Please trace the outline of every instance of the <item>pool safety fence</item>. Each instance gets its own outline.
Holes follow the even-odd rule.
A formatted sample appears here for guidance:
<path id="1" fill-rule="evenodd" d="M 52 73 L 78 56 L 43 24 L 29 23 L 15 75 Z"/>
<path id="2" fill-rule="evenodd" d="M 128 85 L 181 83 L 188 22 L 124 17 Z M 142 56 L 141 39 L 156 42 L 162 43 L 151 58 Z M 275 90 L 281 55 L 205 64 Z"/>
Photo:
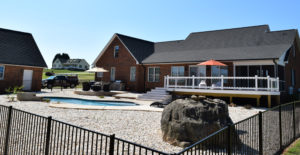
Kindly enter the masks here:
<path id="1" fill-rule="evenodd" d="M 170 154 L 181 155 L 219 154 L 278 154 L 300 136 L 300 101 L 293 102 L 284 104 L 277 106 L 233 124 L 227 126 L 215 132 L 177 153 L 168 153 L 151 148 L 119 138 L 114 135 L 109 135 L 87 129 L 57 120 L 50 117 L 46 117 L 9 107 L 0 105 L 0 154 L 6 155 L 17 154 L 42 154 L 47 155 L 52 154 L 56 155 L 75 154 L 107 154 L 111 155 L 116 154 L 124 154 L 133 155 L 137 154 L 166 155 Z"/>

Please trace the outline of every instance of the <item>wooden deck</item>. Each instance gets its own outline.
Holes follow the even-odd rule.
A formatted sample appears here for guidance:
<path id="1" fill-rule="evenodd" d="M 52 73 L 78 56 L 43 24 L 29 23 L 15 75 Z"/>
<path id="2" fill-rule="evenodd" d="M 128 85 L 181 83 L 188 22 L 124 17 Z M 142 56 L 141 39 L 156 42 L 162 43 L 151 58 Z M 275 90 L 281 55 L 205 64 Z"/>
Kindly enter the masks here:
<path id="1" fill-rule="evenodd" d="M 276 102 L 279 103 L 280 98 L 279 83 L 279 78 L 263 77 L 221 77 L 173 77 L 165 76 L 165 83 L 164 87 L 165 87 L 167 91 L 177 94 L 188 95 L 199 95 L 221 97 L 229 97 L 231 104 L 232 102 L 232 98 L 236 97 L 237 98 L 255 98 L 257 101 L 257 106 L 260 106 L 260 98 L 263 96 L 267 96 L 268 100 L 268 107 L 272 106 L 271 102 L 272 98 L 276 98 Z M 242 87 L 235 84 L 236 80 L 252 80 L 253 86 Z M 232 85 L 225 85 L 225 80 L 233 80 Z M 219 84 L 213 84 L 213 80 Z M 263 82 L 265 83 L 265 85 L 259 84 Z M 206 84 L 206 80 L 208 84 Z"/>

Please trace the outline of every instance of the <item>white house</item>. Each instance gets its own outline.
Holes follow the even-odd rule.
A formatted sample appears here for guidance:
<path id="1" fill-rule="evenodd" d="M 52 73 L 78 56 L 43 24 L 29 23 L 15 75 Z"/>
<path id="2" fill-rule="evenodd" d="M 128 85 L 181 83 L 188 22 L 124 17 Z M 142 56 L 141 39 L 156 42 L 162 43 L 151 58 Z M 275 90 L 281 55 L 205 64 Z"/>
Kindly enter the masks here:
<path id="1" fill-rule="evenodd" d="M 64 59 L 58 58 L 56 59 L 55 59 L 52 65 L 52 69 L 64 69 L 64 68 L 63 64 L 67 62 L 68 60 L 69 59 Z"/>
<path id="2" fill-rule="evenodd" d="M 90 66 L 86 60 L 84 59 L 62 59 L 59 58 L 55 59 L 55 60 L 52 65 L 52 69 L 62 69 L 79 70 L 87 70 L 91 67 Z"/>

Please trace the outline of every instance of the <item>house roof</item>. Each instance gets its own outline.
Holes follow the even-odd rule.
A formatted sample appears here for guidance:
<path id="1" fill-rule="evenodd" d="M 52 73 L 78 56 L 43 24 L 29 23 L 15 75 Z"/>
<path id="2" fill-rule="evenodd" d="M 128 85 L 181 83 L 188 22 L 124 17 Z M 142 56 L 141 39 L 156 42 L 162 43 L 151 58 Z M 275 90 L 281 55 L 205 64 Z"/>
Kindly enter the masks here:
<path id="1" fill-rule="evenodd" d="M 138 61 L 145 64 L 156 63 L 192 62 L 206 61 L 210 59 L 219 60 L 244 60 L 267 59 L 271 59 L 278 58 L 284 54 L 292 45 L 295 37 L 298 33 L 296 29 L 279 31 L 270 31 L 269 25 L 261 25 L 255 26 L 238 28 L 200 32 L 190 33 L 187 38 L 183 40 L 170 41 L 164 42 L 156 42 L 156 43 L 135 38 L 119 34 L 117 34 L 124 44 Z"/>
<path id="2" fill-rule="evenodd" d="M 39 67 L 47 67 L 47 66 L 43 57 L 32 35 L 33 34 L 28 33 L 10 30 L 0 28 L 0 64 L 4 64 L 21 65 Z"/>
<path id="3" fill-rule="evenodd" d="M 59 58 L 57 58 L 62 64 L 67 62 L 69 59 Z"/>
<path id="4" fill-rule="evenodd" d="M 82 61 L 86 61 L 83 59 L 71 59 L 67 60 L 64 64 L 77 64 L 81 62 Z"/>
<path id="5" fill-rule="evenodd" d="M 151 55 L 154 51 L 154 43 L 152 42 L 140 39 L 128 36 L 116 33 L 116 34 L 120 40 L 121 40 L 131 53 L 138 62 L 140 63 L 146 58 Z"/>

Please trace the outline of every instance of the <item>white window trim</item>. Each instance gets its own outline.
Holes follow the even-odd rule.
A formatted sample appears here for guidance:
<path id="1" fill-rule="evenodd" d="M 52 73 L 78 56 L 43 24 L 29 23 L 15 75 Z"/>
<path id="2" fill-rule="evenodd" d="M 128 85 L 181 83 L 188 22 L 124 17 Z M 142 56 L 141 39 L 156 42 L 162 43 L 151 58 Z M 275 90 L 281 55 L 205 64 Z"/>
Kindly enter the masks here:
<path id="1" fill-rule="evenodd" d="M 3 67 L 3 77 L 0 77 L 0 80 L 4 80 L 5 74 L 5 66 L 1 65 L 0 66 L 1 67 Z"/>
<path id="2" fill-rule="evenodd" d="M 148 82 L 159 82 L 160 80 L 159 78 L 158 81 L 155 81 L 155 76 L 156 75 L 155 72 L 156 69 L 155 68 L 161 68 L 157 66 L 153 66 L 155 67 L 148 67 L 148 75 L 147 76 Z M 149 79 L 149 75 L 150 71 L 149 73 L 150 68 L 154 68 L 154 70 L 153 79 L 154 81 L 151 81 Z M 160 77 L 160 72 L 159 75 Z"/>
<path id="3" fill-rule="evenodd" d="M 97 72 L 96 74 L 97 78 L 102 78 L 103 76 L 103 72 Z M 100 75 L 100 76 L 99 77 L 99 75 Z"/>
<path id="4" fill-rule="evenodd" d="M 136 81 L 136 66 L 131 66 L 130 69 L 130 81 L 132 82 Z M 132 68 L 135 68 L 134 76 L 132 76 Z"/>
<path id="5" fill-rule="evenodd" d="M 118 58 L 119 56 L 119 48 L 121 48 L 117 45 L 115 46 L 114 47 L 114 58 Z M 118 57 L 116 57 L 116 47 L 118 47 Z"/>

